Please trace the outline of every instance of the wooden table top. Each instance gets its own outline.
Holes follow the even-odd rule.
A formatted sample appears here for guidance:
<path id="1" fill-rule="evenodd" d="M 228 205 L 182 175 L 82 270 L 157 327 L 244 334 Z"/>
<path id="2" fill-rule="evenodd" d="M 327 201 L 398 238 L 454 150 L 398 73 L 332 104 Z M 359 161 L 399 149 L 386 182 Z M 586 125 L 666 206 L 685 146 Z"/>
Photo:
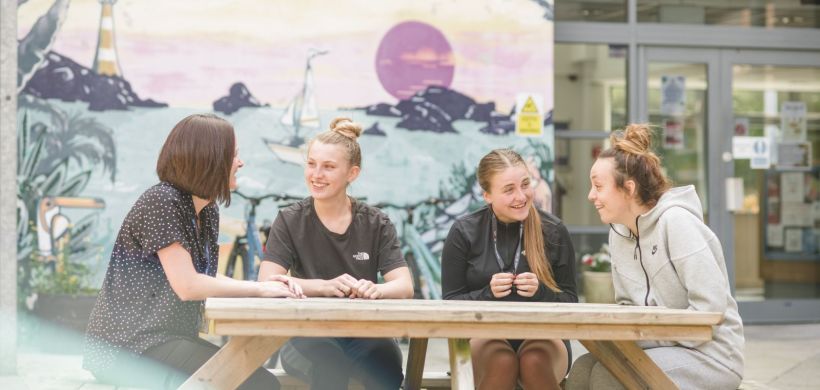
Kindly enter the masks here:
<path id="1" fill-rule="evenodd" d="M 516 302 L 433 300 L 377 300 L 318 298 L 296 299 L 262 298 L 209 298 L 206 302 L 206 316 L 213 320 L 335 321 L 368 322 L 480 323 L 513 324 L 575 324 L 608 325 L 626 324 L 633 325 L 716 325 L 722 321 L 722 313 L 672 309 L 654 306 L 649 307 L 600 304 Z"/>

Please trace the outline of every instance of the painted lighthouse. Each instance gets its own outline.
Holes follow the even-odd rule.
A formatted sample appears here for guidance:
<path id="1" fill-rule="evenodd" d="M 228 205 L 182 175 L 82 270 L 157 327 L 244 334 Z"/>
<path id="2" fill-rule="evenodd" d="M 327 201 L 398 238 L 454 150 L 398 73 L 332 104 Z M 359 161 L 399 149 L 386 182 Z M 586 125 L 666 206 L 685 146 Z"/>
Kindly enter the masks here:
<path id="1" fill-rule="evenodd" d="M 100 75 L 113 76 L 122 77 L 122 71 L 118 61 L 115 40 L 113 10 L 113 6 L 117 0 L 99 0 L 102 7 L 101 12 L 100 23 L 97 47 L 93 67 L 93 71 Z"/>

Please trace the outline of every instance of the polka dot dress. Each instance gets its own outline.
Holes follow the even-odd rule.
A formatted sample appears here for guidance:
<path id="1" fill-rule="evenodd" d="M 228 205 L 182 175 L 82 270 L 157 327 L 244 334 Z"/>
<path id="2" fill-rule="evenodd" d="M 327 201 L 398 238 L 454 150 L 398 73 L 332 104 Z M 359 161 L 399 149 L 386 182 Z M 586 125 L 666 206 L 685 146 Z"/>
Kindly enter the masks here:
<path id="1" fill-rule="evenodd" d="M 127 215 L 116 239 L 103 285 L 91 315 L 87 332 L 83 367 L 93 372 L 104 370 L 114 364 L 120 351 L 128 351 L 139 354 L 152 347 L 179 337 L 196 337 L 200 318 L 201 301 L 182 302 L 171 288 L 156 252 L 176 242 L 180 243 L 191 255 L 196 271 L 212 276 L 216 273 L 218 254 L 217 242 L 219 219 L 218 205 L 210 204 L 201 211 L 200 231 L 198 231 L 192 196 L 170 184 L 162 182 L 144 192 Z"/>

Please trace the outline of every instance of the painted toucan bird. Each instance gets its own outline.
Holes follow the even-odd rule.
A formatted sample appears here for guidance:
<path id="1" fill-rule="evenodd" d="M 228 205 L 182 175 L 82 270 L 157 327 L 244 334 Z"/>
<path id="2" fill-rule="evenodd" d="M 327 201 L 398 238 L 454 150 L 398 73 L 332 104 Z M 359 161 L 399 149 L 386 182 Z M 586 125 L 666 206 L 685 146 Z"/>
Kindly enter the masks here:
<path id="1" fill-rule="evenodd" d="M 38 250 L 44 261 L 55 262 L 58 260 L 58 252 L 67 245 L 70 238 L 70 233 L 71 221 L 66 215 L 62 214 L 62 208 L 97 209 L 101 209 L 105 207 L 105 203 L 102 199 L 96 198 L 66 197 L 52 197 L 48 196 L 41 199 L 38 206 L 37 230 L 38 238 Z M 63 264 L 56 264 L 59 272 Z"/>

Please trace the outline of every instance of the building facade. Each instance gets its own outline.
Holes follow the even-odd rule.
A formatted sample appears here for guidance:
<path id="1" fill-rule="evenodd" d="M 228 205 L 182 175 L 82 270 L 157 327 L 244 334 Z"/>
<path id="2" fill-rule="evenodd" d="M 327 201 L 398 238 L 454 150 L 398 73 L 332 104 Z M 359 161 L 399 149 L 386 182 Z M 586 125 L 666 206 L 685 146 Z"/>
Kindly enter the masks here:
<path id="1" fill-rule="evenodd" d="M 675 1 L 653 0 L 603 1 L 561 0 L 555 2 L 555 39 L 556 211 L 570 227 L 579 254 L 593 252 L 606 240 L 608 227 L 602 225 L 594 209 L 587 207 L 588 173 L 595 155 L 606 146 L 609 132 L 632 122 L 648 122 L 655 125 L 661 141 L 656 147 L 675 185 L 695 185 L 704 205 L 706 220 L 723 244 L 733 290 L 746 323 L 820 321 L 820 215 L 814 211 L 820 204 L 820 171 L 818 153 L 820 130 L 820 3 L 814 1 Z"/>

